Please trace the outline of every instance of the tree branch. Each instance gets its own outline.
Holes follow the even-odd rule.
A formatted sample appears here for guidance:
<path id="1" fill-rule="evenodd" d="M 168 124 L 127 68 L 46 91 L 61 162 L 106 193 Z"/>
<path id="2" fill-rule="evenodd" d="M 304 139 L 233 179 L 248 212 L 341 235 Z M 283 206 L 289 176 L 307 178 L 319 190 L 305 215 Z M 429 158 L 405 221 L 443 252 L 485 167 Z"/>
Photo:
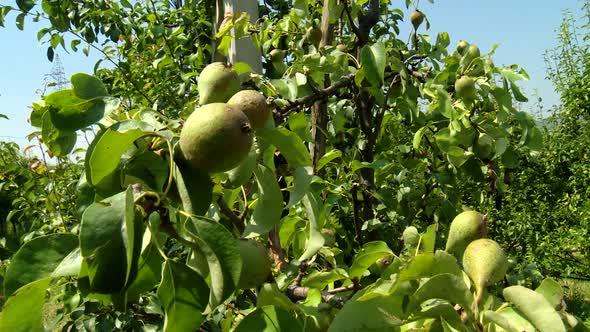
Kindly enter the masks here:
<path id="1" fill-rule="evenodd" d="M 300 107 L 309 106 L 320 100 L 328 97 L 334 94 L 338 89 L 349 86 L 354 84 L 354 78 L 356 74 L 352 73 L 342 77 L 339 81 L 338 81 L 327 87 L 323 89 L 319 89 L 316 93 L 299 98 L 289 103 L 289 105 L 276 109 L 276 116 L 281 118 L 288 114 L 295 109 Z"/>
<path id="2" fill-rule="evenodd" d="M 241 234 L 244 231 L 245 227 L 243 221 L 239 216 L 235 214 L 223 199 L 221 196 L 217 201 L 217 203 L 222 213 L 223 214 L 230 219 L 230 220 Z"/>

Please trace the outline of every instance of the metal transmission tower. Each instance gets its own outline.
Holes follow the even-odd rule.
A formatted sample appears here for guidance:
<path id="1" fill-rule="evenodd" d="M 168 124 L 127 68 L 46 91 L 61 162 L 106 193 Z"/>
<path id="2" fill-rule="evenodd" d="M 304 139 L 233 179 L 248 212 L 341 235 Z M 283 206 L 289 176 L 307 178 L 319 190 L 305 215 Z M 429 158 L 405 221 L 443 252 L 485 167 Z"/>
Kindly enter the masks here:
<path id="1" fill-rule="evenodd" d="M 55 54 L 53 61 L 53 65 L 50 73 L 45 75 L 45 82 L 48 92 L 62 90 L 68 88 L 68 84 L 70 83 L 66 80 L 64 68 L 58 54 Z"/>

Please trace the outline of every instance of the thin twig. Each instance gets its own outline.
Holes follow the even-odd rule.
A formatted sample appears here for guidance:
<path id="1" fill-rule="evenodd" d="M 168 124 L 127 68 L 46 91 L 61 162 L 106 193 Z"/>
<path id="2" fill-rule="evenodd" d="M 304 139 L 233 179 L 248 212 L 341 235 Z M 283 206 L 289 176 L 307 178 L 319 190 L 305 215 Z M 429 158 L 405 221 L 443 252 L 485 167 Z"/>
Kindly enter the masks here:
<path id="1" fill-rule="evenodd" d="M 243 233 L 245 228 L 243 221 L 241 220 L 239 216 L 234 213 L 223 199 L 221 196 L 217 201 L 217 203 L 222 213 L 223 214 L 230 219 L 230 220 L 234 225 L 240 233 Z"/>

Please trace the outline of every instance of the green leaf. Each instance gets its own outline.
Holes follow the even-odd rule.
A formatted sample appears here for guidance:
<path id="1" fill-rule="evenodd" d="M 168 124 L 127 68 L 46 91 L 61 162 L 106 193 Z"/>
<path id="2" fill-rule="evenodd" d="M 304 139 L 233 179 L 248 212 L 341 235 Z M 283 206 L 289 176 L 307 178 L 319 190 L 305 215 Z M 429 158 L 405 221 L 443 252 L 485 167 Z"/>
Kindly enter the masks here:
<path id="1" fill-rule="evenodd" d="M 289 207 L 293 206 L 299 202 L 308 192 L 310 187 L 313 176 L 313 171 L 312 167 L 299 167 L 295 169 L 293 177 L 294 188 L 290 195 L 288 206 Z"/>
<path id="2" fill-rule="evenodd" d="M 231 233 L 222 225 L 213 220 L 202 217 L 192 217 L 187 220 L 185 224 L 185 228 L 190 236 L 198 245 L 202 254 L 204 255 L 207 261 L 210 278 L 211 297 L 210 301 L 211 307 L 215 307 L 232 295 L 238 284 L 242 267 L 241 257 L 235 240 Z"/>
<path id="3" fill-rule="evenodd" d="M 253 172 L 257 164 L 257 159 L 256 144 L 253 144 L 247 156 L 239 165 L 232 169 L 226 172 L 228 179 L 224 185 L 224 187 L 232 189 L 237 188 L 245 184 L 252 178 Z"/>
<path id="4" fill-rule="evenodd" d="M 363 248 L 355 255 L 353 263 L 350 269 L 349 274 L 350 278 L 361 277 L 366 270 L 373 264 L 378 260 L 385 257 L 393 255 L 392 250 L 388 247 L 386 243 L 382 241 L 375 241 L 373 242 L 369 242 L 363 245 Z"/>
<path id="5" fill-rule="evenodd" d="M 258 200 L 255 207 L 249 224 L 247 224 L 244 233 L 244 237 L 255 237 L 268 232 L 280 221 L 283 205 L 282 194 L 276 178 L 273 171 L 262 165 L 258 165 L 254 170 L 258 191 Z"/>
<path id="6" fill-rule="evenodd" d="M 78 239 L 76 235 L 68 233 L 57 233 L 48 235 L 37 237 L 25 243 L 16 253 L 12 258 L 4 276 L 4 294 L 10 295 L 20 287 L 37 280 L 51 276 L 52 273 L 64 258 L 78 246 Z"/>
<path id="7" fill-rule="evenodd" d="M 79 97 L 83 99 L 91 99 L 99 97 L 108 96 L 107 90 L 103 83 L 97 78 L 94 76 L 83 73 L 77 73 L 72 75 L 70 79 L 72 86 L 73 92 Z"/>
<path id="8" fill-rule="evenodd" d="M 308 234 L 304 252 L 298 260 L 300 262 L 308 259 L 315 255 L 323 246 L 325 242 L 325 239 L 321 233 L 321 230 L 325 222 L 324 208 L 319 195 L 309 191 L 304 197 L 302 201 L 309 221 L 308 227 Z"/>
<path id="9" fill-rule="evenodd" d="M 543 134 L 540 129 L 536 127 L 533 127 L 528 129 L 525 143 L 531 150 L 538 151 L 542 149 L 543 147 Z"/>
<path id="10" fill-rule="evenodd" d="M 305 145 L 299 136 L 293 132 L 281 127 L 273 130 L 265 129 L 257 130 L 256 135 L 267 145 L 273 145 L 284 155 L 288 162 L 290 167 L 294 168 L 304 166 L 311 166 L 312 164 L 309 153 Z"/>
<path id="11" fill-rule="evenodd" d="M 318 162 L 317 169 L 318 171 L 324 167 L 330 162 L 342 156 L 342 152 L 340 150 L 334 149 L 328 152 L 322 156 Z"/>
<path id="12" fill-rule="evenodd" d="M 541 283 L 535 290 L 535 292 L 542 294 L 546 299 L 553 307 L 553 308 L 558 309 L 562 301 L 564 296 L 564 292 L 561 286 L 558 282 L 551 278 L 545 278 Z"/>
<path id="13" fill-rule="evenodd" d="M 169 260 L 167 260 L 164 265 L 162 272 L 162 280 L 157 290 L 157 295 L 165 312 L 164 327 L 164 332 L 181 331 L 197 331 L 204 319 L 203 312 L 209 301 L 209 289 L 203 278 L 195 271 L 184 264 Z"/>
<path id="14" fill-rule="evenodd" d="M 420 286 L 412 296 L 410 300 L 409 308 L 417 308 L 424 302 L 431 299 L 440 299 L 448 301 L 451 304 L 459 304 L 468 311 L 473 301 L 473 297 L 468 287 L 465 283 L 463 277 L 458 275 L 444 273 L 446 274 L 439 274 L 434 276 L 422 284 Z"/>
<path id="15" fill-rule="evenodd" d="M 509 318 L 493 311 L 487 310 L 482 312 L 482 323 L 485 325 L 490 324 L 494 324 L 500 327 L 508 332 L 520 332 L 523 331 L 514 326 Z"/>
<path id="16" fill-rule="evenodd" d="M 290 130 L 294 132 L 303 140 L 309 142 L 313 141 L 311 134 L 310 125 L 307 119 L 306 114 L 302 112 L 298 112 L 290 115 L 288 121 L 289 126 Z"/>
<path id="17" fill-rule="evenodd" d="M 350 332 L 357 331 L 370 332 L 393 331 L 399 331 L 399 327 L 403 321 L 403 311 L 402 306 L 403 296 L 375 296 L 363 301 L 358 301 L 354 299 L 346 302 L 343 308 L 337 313 L 327 332 Z"/>
<path id="18" fill-rule="evenodd" d="M 522 312 L 527 319 L 541 332 L 555 332 L 566 331 L 565 327 L 559 315 L 552 306 L 550 302 L 541 294 L 522 286 L 511 286 L 503 289 L 503 295 L 506 300 L 514 304 L 517 309 Z"/>
<path id="19" fill-rule="evenodd" d="M 133 156 L 125 165 L 124 168 L 125 179 L 123 185 L 125 186 L 137 183 L 142 183 L 144 186 L 144 190 L 149 190 L 159 192 L 163 192 L 168 181 L 170 164 L 156 153 L 148 150 Z"/>
<path id="20" fill-rule="evenodd" d="M 275 283 L 264 283 L 260 288 L 258 292 L 257 303 L 257 307 L 259 308 L 267 306 L 275 306 L 291 312 L 298 310 L 298 306 L 289 299 L 284 293 L 280 291 Z"/>
<path id="21" fill-rule="evenodd" d="M 198 170 L 192 169 L 180 163 L 176 163 L 175 181 L 178 198 L 182 204 L 185 212 L 195 215 L 202 215 L 208 210 L 212 200 L 213 194 L 213 183 L 208 173 Z"/>
<path id="22" fill-rule="evenodd" d="M 16 0 L 16 3 L 19 9 L 26 13 L 32 9 L 35 5 L 35 0 Z"/>
<path id="23" fill-rule="evenodd" d="M 84 100 L 78 103 L 73 98 L 67 99 L 67 97 L 73 96 L 72 90 L 61 90 L 49 95 L 53 97 L 55 93 L 57 98 L 62 98 L 58 109 L 55 104 L 50 108 L 51 120 L 54 126 L 61 130 L 74 131 L 91 126 L 99 121 L 114 108 L 118 107 L 119 100 L 113 98 L 95 99 L 86 101 Z"/>
<path id="24" fill-rule="evenodd" d="M 521 332 L 522 331 L 536 331 L 535 327 L 527 320 L 519 310 L 512 307 L 508 307 L 499 311 L 498 313 L 500 316 L 499 318 L 509 322 L 511 327 L 515 327 L 517 331 Z"/>
<path id="25" fill-rule="evenodd" d="M 28 284 L 18 289 L 14 295 L 8 298 L 0 313 L 0 331 L 5 332 L 14 332 L 45 331 L 43 323 L 43 308 L 45 301 L 46 291 L 52 278 L 44 278 Z"/>
<path id="26" fill-rule="evenodd" d="M 298 332 L 303 331 L 303 328 L 298 320 L 285 310 L 279 307 L 271 306 L 264 306 L 258 308 L 246 316 L 237 326 L 234 331 L 237 332 L 250 332 L 254 331 L 267 332 Z"/>
<path id="27" fill-rule="evenodd" d="M 118 167 L 120 158 L 123 153 L 132 147 L 134 142 L 139 138 L 151 135 L 151 133 L 145 131 L 147 125 L 133 121 L 124 121 L 116 124 L 99 133 L 95 138 L 86 153 L 85 166 L 85 170 L 88 182 L 95 187 L 99 187 L 107 182 L 112 181 L 110 177 Z"/>
<path id="28" fill-rule="evenodd" d="M 323 272 L 316 271 L 312 272 L 302 280 L 302 286 L 319 289 L 322 289 L 328 285 L 336 281 L 347 279 L 350 278 L 348 274 L 345 270 L 340 268 L 335 269 Z"/>
<path id="29" fill-rule="evenodd" d="M 381 43 L 377 43 L 370 46 L 366 44 L 361 50 L 360 58 L 361 62 L 361 67 L 363 68 L 366 78 L 372 86 L 376 87 L 380 87 L 383 83 L 386 63 L 386 53 L 385 46 Z"/>
<path id="30" fill-rule="evenodd" d="M 143 233 L 142 220 L 136 216 L 133 194 L 130 186 L 126 191 L 120 193 L 93 204 L 87 208 L 82 217 L 79 236 L 81 252 L 87 267 L 90 285 L 93 290 L 99 293 L 115 293 L 121 291 L 125 285 L 130 283 L 136 275 L 137 263 L 140 254 L 141 244 Z"/>
<path id="31" fill-rule="evenodd" d="M 426 232 L 422 235 L 421 240 L 420 246 L 424 252 L 430 253 L 434 252 L 435 245 L 436 239 L 436 234 L 437 224 L 433 224 L 428 226 Z"/>
<path id="32" fill-rule="evenodd" d="M 55 127 L 52 122 L 50 112 L 46 112 L 43 116 L 43 120 L 41 134 L 44 143 L 48 148 L 51 155 L 60 157 L 65 156 L 73 150 L 77 139 L 76 133 L 72 131 L 62 131 Z"/>
<path id="33" fill-rule="evenodd" d="M 26 14 L 24 13 L 19 13 L 21 14 L 17 15 L 15 22 L 18 29 L 22 31 L 24 28 L 24 20 L 26 16 Z M 53 60 L 53 50 L 50 46 L 48 49 L 48 53 L 47 55 L 50 62 Z M 50 48 L 52 54 L 50 58 L 49 53 L 49 52 Z"/>
<path id="34" fill-rule="evenodd" d="M 138 262 L 138 271 L 136 277 L 126 290 L 131 301 L 136 301 L 140 295 L 153 289 L 160 283 L 162 267 L 164 261 L 155 243 L 150 242 L 141 253 Z M 150 230 L 146 230 L 146 233 L 151 236 Z"/>
<path id="35" fill-rule="evenodd" d="M 455 257 L 450 254 L 440 250 L 437 250 L 434 254 L 430 253 L 426 253 L 415 256 L 405 268 L 401 270 L 395 283 L 399 283 L 410 280 L 414 280 L 422 278 L 431 277 L 438 274 L 449 273 L 454 275 L 461 276 L 462 272 Z"/>
<path id="36" fill-rule="evenodd" d="M 422 138 L 425 132 L 428 128 L 427 126 L 421 128 L 414 134 L 413 143 L 413 147 L 416 151 L 419 148 Z"/>
<path id="37" fill-rule="evenodd" d="M 472 331 L 468 329 L 466 324 L 461 320 L 461 316 L 457 314 L 457 312 L 454 307 L 454 306 L 448 303 L 437 301 L 432 301 L 427 305 L 423 305 L 423 309 L 415 314 L 416 320 L 427 318 L 439 319 L 450 326 L 450 329 L 444 331 L 452 331 L 468 332 Z"/>

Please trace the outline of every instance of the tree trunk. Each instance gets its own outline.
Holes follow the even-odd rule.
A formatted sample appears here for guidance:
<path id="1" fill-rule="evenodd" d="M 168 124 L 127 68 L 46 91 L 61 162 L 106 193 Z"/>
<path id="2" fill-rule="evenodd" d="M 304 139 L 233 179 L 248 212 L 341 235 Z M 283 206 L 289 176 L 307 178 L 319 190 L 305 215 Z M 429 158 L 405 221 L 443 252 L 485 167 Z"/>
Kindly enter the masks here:
<path id="1" fill-rule="evenodd" d="M 262 58 L 260 50 L 256 48 L 249 36 L 238 40 L 233 39 L 230 45 L 227 58 L 215 51 L 214 61 L 226 61 L 233 64 L 240 62 L 245 62 L 257 73 L 262 73 Z M 224 19 L 238 18 L 240 14 L 246 12 L 250 17 L 250 22 L 253 23 L 258 20 L 258 0 L 217 0 L 214 32 L 216 33 Z M 217 41 L 213 47 L 216 51 Z"/>

